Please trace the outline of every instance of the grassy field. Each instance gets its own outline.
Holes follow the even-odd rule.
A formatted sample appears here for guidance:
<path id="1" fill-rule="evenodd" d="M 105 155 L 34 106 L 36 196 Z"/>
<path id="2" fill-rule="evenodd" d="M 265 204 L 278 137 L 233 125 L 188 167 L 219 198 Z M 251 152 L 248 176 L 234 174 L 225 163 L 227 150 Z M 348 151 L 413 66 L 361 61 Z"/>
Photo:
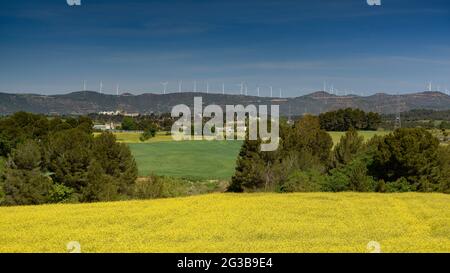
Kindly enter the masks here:
<path id="1" fill-rule="evenodd" d="M 88 204 L 31 206 L 27 207 L 0 207 L 0 252 L 66 252 L 66 243 L 76 241 L 80 243 L 82 252 L 366 252 L 369 241 L 380 242 L 382 252 L 450 252 L 450 195 L 409 193 L 405 194 L 341 193 L 269 194 L 212 194 L 183 198 Z"/>
<path id="2" fill-rule="evenodd" d="M 139 171 L 139 175 L 144 176 L 153 173 L 159 175 L 188 178 L 193 179 L 229 179 L 234 172 L 235 164 L 242 142 L 240 141 L 193 141 L 173 142 L 161 142 L 148 144 L 146 143 L 131 143 L 129 146 L 137 162 Z"/>

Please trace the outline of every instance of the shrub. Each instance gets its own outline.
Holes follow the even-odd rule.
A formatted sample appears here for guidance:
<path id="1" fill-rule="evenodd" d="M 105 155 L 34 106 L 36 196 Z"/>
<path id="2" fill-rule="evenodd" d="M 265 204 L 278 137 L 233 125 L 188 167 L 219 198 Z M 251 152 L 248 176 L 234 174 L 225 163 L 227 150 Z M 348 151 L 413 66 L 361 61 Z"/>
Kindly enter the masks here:
<path id="1" fill-rule="evenodd" d="M 346 174 L 342 172 L 337 169 L 332 169 L 330 175 L 326 176 L 324 183 L 322 187 L 323 191 L 336 192 L 348 191 L 349 189 L 349 179 Z"/>
<path id="2" fill-rule="evenodd" d="M 368 175 L 367 164 L 371 160 L 367 155 L 363 154 L 353 160 L 347 164 L 335 169 L 331 170 L 330 175 L 327 179 L 326 185 L 326 190 L 335 192 L 340 191 L 346 191 L 369 192 L 374 191 L 376 187 L 376 183 L 372 177 Z"/>
<path id="3" fill-rule="evenodd" d="M 134 186 L 134 190 L 133 195 L 135 198 L 142 199 L 147 199 L 154 198 L 163 197 L 164 193 L 164 184 L 163 180 L 156 176 L 149 176 L 149 177 L 141 179 L 141 178 L 137 180 Z"/>
<path id="4" fill-rule="evenodd" d="M 53 184 L 49 192 L 49 201 L 53 203 L 73 203 L 77 202 L 77 198 L 74 193 L 74 190 L 61 184 Z"/>
<path id="5" fill-rule="evenodd" d="M 316 192 L 321 191 L 322 187 L 324 183 L 324 176 L 319 172 L 314 170 L 306 171 L 301 171 L 297 170 L 290 174 L 286 182 L 282 184 L 281 191 L 284 192 Z"/>
<path id="6" fill-rule="evenodd" d="M 400 178 L 394 182 L 386 183 L 386 192 L 408 192 L 413 190 L 413 189 L 407 179 L 403 177 Z"/>
<path id="7" fill-rule="evenodd" d="M 157 128 L 153 126 L 148 129 L 147 129 L 141 134 L 140 138 L 139 138 L 141 142 L 143 142 L 151 138 L 155 137 L 157 130 Z"/>

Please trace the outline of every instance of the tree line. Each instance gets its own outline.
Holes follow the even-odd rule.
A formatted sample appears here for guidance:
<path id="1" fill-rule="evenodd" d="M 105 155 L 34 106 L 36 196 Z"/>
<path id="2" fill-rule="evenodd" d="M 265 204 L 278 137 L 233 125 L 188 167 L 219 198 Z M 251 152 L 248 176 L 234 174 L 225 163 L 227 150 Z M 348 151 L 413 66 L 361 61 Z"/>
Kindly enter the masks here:
<path id="1" fill-rule="evenodd" d="M 280 130 L 280 145 L 278 150 L 273 152 L 260 152 L 259 147 L 262 140 L 252 141 L 246 139 L 240 151 L 237 162 L 236 170 L 228 190 L 234 192 L 274 191 L 279 192 L 306 192 L 323 191 L 336 192 L 347 191 L 370 192 L 400 192 L 413 191 L 450 193 L 450 146 L 443 146 L 439 144 L 439 140 L 423 128 L 411 128 L 399 129 L 383 137 L 377 136 L 366 142 L 353 128 L 348 131 L 334 148 L 330 135 L 321 127 L 320 117 L 306 116 L 292 124 L 282 123 Z"/>
<path id="2" fill-rule="evenodd" d="M 4 168 L 0 176 L 0 205 L 28 205 L 64 202 L 83 202 L 104 201 L 126 199 L 132 196 L 134 184 L 137 177 L 137 167 L 129 149 L 126 145 L 117 143 L 114 135 L 110 133 L 103 133 L 96 137 L 92 133 L 92 120 L 86 117 L 62 119 L 58 118 L 49 118 L 39 115 L 20 112 L 0 120 L 0 156 L 5 157 L 6 161 Z"/>
<path id="3" fill-rule="evenodd" d="M 450 110 L 446 110 L 440 111 L 424 109 L 416 109 L 400 113 L 401 118 L 402 126 L 407 127 L 419 127 L 427 129 L 450 130 Z M 396 118 L 394 114 L 388 114 L 382 116 L 382 127 L 386 129 L 390 129 L 394 128 L 395 124 L 395 118 Z"/>
<path id="4" fill-rule="evenodd" d="M 381 124 L 381 118 L 378 113 L 370 112 L 366 113 L 359 109 L 345 108 L 347 109 L 341 109 L 334 111 L 323 113 L 319 115 L 319 121 L 321 129 L 328 131 L 347 131 L 351 129 L 360 130 L 377 130 L 379 125 Z"/>

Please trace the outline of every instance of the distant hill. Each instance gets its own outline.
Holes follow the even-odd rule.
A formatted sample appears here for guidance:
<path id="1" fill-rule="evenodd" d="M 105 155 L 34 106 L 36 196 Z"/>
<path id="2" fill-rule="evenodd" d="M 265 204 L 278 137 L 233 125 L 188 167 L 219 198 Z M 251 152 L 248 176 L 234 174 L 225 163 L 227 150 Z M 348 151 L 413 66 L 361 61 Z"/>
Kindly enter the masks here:
<path id="1" fill-rule="evenodd" d="M 179 104 L 186 104 L 192 108 L 195 96 L 202 96 L 204 105 L 215 104 L 222 106 L 233 104 L 241 104 L 245 105 L 252 104 L 279 104 L 281 115 L 300 115 L 306 113 L 316 114 L 332 110 L 349 107 L 386 114 L 394 113 L 399 110 L 402 112 L 414 109 L 446 110 L 450 109 L 450 96 L 440 92 L 424 92 L 399 95 L 392 95 L 381 93 L 365 97 L 356 95 L 338 96 L 321 91 L 294 98 L 276 98 L 236 95 L 211 94 L 190 92 L 165 94 L 165 95 L 149 93 L 134 95 L 128 93 L 118 96 L 89 91 L 81 91 L 67 94 L 46 96 L 37 94 L 18 94 L 0 93 L 0 114 L 5 115 L 20 111 L 48 114 L 85 114 L 103 111 L 110 111 L 121 110 L 140 114 L 170 112 L 173 106 Z"/>

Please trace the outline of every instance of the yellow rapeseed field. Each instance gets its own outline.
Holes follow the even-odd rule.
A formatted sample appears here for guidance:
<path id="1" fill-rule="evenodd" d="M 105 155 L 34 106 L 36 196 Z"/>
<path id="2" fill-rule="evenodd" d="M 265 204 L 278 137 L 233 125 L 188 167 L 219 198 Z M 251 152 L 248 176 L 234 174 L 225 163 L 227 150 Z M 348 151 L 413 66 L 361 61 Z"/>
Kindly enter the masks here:
<path id="1" fill-rule="evenodd" d="M 346 193 L 328 193 L 262 194 L 214 194 L 182 198 L 88 204 L 53 205 L 0 208 L 0 252 L 67 252 L 67 243 L 73 241 L 80 242 L 82 252 L 367 252 L 367 244 L 371 241 L 379 242 L 382 252 L 450 252 L 450 195 L 409 193 L 404 194 Z"/>

